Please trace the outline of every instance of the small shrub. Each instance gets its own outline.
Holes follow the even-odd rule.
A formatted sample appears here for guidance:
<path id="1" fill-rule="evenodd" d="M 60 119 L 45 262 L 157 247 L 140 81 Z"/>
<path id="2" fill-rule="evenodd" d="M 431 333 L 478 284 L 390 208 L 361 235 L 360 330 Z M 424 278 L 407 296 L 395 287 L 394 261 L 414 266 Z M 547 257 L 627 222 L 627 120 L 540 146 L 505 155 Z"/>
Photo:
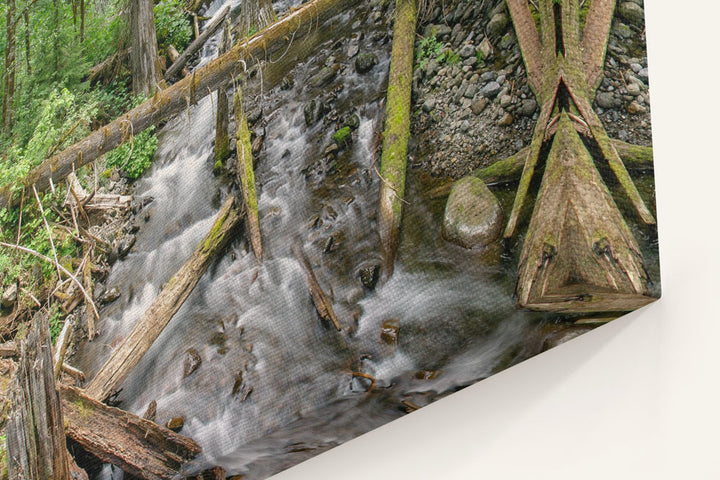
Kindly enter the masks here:
<path id="1" fill-rule="evenodd" d="M 137 135 L 130 141 L 123 144 L 110 152 L 106 156 L 106 167 L 119 167 L 130 179 L 135 179 L 141 176 L 150 166 L 158 145 L 158 139 L 154 132 L 154 126 Z"/>
<path id="2" fill-rule="evenodd" d="M 182 52 L 188 45 L 192 36 L 192 30 L 188 19 L 183 10 L 183 3 L 179 0 L 164 0 L 154 7 L 154 13 L 158 43 L 163 48 L 171 45 L 175 46 L 178 51 Z"/>

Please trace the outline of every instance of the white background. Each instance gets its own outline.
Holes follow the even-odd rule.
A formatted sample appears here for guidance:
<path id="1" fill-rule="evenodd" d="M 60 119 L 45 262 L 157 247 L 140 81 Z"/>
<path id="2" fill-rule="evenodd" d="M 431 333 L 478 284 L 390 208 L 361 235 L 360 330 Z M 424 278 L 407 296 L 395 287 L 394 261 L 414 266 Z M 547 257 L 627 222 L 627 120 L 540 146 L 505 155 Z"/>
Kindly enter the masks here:
<path id="1" fill-rule="evenodd" d="M 710 0 L 645 0 L 649 52 L 663 293 L 662 301 L 581 337 L 278 475 L 277 480 L 494 479 L 692 479 L 720 479 L 720 267 L 719 254 L 720 140 L 720 54 L 720 5 Z"/>

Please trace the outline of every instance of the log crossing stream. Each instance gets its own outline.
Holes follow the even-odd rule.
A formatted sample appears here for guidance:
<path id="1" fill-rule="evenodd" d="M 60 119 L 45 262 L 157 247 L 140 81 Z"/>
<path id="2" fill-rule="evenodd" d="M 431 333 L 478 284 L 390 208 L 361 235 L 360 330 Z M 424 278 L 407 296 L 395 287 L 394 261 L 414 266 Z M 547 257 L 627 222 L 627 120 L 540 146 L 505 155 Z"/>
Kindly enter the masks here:
<path id="1" fill-rule="evenodd" d="M 181 433 L 199 443 L 204 451 L 190 465 L 188 475 L 218 465 L 249 480 L 264 478 L 381 425 L 542 351 L 556 315 L 517 311 L 514 297 L 518 244 L 509 251 L 478 255 L 446 243 L 440 235 L 444 202 L 421 197 L 422 178 L 410 169 L 401 238 L 393 277 L 370 290 L 358 278 L 382 263 L 377 225 L 379 187 L 377 146 L 378 116 L 386 91 L 390 55 L 389 24 L 371 20 L 368 6 L 362 6 L 333 20 L 331 26 L 345 33 L 330 37 L 287 74 L 295 80 L 290 89 L 252 87 L 246 99 L 249 112 L 262 106 L 261 126 L 266 133 L 255 171 L 265 260 L 259 265 L 243 232 L 211 267 L 144 358 L 124 382 L 116 399 L 123 409 L 142 416 L 152 401 L 157 401 L 157 423 L 164 424 L 175 416 L 185 419 Z M 139 214 L 141 226 L 131 253 L 114 266 L 106 285 L 119 288 L 122 297 L 102 310 L 98 338 L 80 346 L 74 361 L 91 379 L 208 232 L 225 196 L 234 188 L 226 177 L 213 175 L 213 146 L 216 105 L 213 94 L 168 122 L 159 133 L 160 143 L 152 168 L 136 185 L 135 194 L 155 199 Z M 330 99 L 328 115 L 358 116 L 351 143 L 340 147 L 336 160 L 323 155 L 337 129 L 320 121 L 307 125 L 305 111 L 310 102 L 322 103 Z M 291 248 L 298 240 L 335 310 L 342 332 L 320 320 L 310 299 L 301 266 Z M 367 74 L 356 73 L 348 45 L 359 41 L 360 51 L 376 53 L 379 62 Z M 316 86 L 310 81 L 324 66 L 340 65 L 338 76 L 326 85 Z M 215 58 L 221 31 L 204 47 L 200 64 Z M 123 478 L 108 465 L 96 478 Z M 210 14 L 239 1 L 212 3 Z M 498 194 L 508 208 L 513 189 Z M 299 2 L 276 2 L 276 8 L 288 8 Z M 370 392 L 370 380 L 359 373 L 377 380 Z"/>

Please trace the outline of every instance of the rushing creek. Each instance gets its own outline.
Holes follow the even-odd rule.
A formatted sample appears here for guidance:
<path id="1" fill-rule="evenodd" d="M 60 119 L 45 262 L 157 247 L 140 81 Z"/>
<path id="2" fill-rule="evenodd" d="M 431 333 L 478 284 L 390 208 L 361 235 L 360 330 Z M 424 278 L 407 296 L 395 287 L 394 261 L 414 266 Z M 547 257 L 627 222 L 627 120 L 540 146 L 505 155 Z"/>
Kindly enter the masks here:
<path id="1" fill-rule="evenodd" d="M 374 170 L 378 115 L 386 90 L 390 48 L 386 25 L 373 24 L 363 7 L 337 21 L 343 22 L 346 39 L 364 33 L 360 46 L 375 52 L 380 61 L 367 75 L 356 74 L 346 47 L 326 42 L 290 72 L 296 81 L 290 90 L 268 89 L 249 98 L 251 108 L 262 104 L 266 133 L 255 171 L 265 260 L 259 265 L 242 234 L 213 265 L 123 386 L 117 400 L 122 408 L 142 416 L 151 401 L 157 401 L 158 424 L 180 415 L 185 421 L 182 433 L 201 444 L 203 452 L 191 465 L 188 474 L 218 465 L 247 479 L 262 479 L 405 414 L 404 400 L 420 407 L 539 352 L 544 331 L 558 317 L 516 311 L 513 295 L 517 247 L 487 255 L 474 254 L 445 242 L 440 235 L 444 200 L 422 199 L 422 175 L 410 171 L 401 245 L 394 275 L 370 292 L 357 278 L 361 268 L 381 263 L 380 244 L 376 229 L 379 180 Z M 167 123 L 159 133 L 160 143 L 152 169 L 136 183 L 135 195 L 154 199 L 139 215 L 146 215 L 131 254 L 114 265 L 106 285 L 119 288 L 122 296 L 103 310 L 97 339 L 81 345 L 74 361 L 91 377 L 130 331 L 172 275 L 180 268 L 208 231 L 223 200 L 232 188 L 227 179 L 213 175 L 214 94 Z M 361 119 L 352 143 L 333 166 L 322 165 L 323 152 L 336 130 L 320 123 L 307 127 L 302 108 L 322 92 L 303 81 L 318 70 L 330 54 L 349 67 L 335 82 L 343 85 L 334 102 L 335 110 L 355 113 Z M 320 283 L 331 298 L 344 331 L 338 332 L 317 317 L 291 244 L 301 241 Z M 184 379 L 183 365 L 187 350 L 195 349 L 203 362 L 196 371 Z M 400 326 L 396 345 L 381 341 L 383 323 L 395 318 Z M 216 56 L 217 34 L 202 53 L 201 64 Z M 378 379 L 375 388 L 368 394 L 369 381 L 352 373 L 361 371 Z M 122 474 L 108 466 L 96 478 L 122 478 Z M 218 0 L 209 9 L 210 15 L 225 6 Z M 325 175 L 310 175 L 306 172 L 325 169 Z M 498 193 L 506 204 L 511 191 Z"/>

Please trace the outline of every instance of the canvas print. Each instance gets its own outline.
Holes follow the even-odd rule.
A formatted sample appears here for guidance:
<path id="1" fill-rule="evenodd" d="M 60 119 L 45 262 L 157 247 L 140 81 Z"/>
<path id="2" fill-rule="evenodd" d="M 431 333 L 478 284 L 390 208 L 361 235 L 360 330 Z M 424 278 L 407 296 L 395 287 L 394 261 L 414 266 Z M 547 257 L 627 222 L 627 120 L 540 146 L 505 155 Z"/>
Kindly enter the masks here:
<path id="1" fill-rule="evenodd" d="M 584 0 L 2 0 L 0 55 L 4 60 L 0 146 L 0 379 L 0 471 L 9 479 L 264 479 L 654 301 L 660 293 L 644 1 Z"/>

